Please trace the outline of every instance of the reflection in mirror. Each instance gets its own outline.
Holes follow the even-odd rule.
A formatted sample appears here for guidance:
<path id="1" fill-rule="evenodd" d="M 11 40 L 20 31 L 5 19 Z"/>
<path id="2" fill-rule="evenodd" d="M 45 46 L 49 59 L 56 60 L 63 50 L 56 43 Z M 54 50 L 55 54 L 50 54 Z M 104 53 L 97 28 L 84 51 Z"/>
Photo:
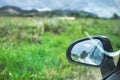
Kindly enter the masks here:
<path id="1" fill-rule="evenodd" d="M 99 47 L 98 49 L 96 45 L 99 45 L 102 49 L 103 47 L 103 45 L 101 41 L 97 39 L 94 39 L 94 43 L 92 40 L 88 40 L 82 41 L 73 46 L 72 50 L 71 51 L 71 56 L 72 60 L 78 62 L 86 64 L 95 65 L 100 65 L 102 63 L 104 56 L 104 55 L 99 49 Z"/>

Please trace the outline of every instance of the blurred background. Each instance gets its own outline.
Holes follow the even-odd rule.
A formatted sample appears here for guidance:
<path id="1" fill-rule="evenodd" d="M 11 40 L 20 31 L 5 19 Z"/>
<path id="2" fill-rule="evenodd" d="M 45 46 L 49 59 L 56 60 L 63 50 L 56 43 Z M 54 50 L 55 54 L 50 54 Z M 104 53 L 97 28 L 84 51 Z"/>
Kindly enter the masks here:
<path id="1" fill-rule="evenodd" d="M 90 33 L 90 34 L 94 36 L 98 35 L 102 35 L 106 36 L 111 40 L 114 50 L 119 50 L 120 48 L 120 0 L 33 0 L 0 0 L 0 80 L 100 80 L 102 77 L 98 68 L 86 67 L 72 64 L 67 61 L 66 55 L 66 51 L 68 47 L 72 42 L 81 38 L 86 37 L 86 36 L 83 31 L 86 31 Z M 117 57 L 115 57 L 115 61 L 117 62 Z"/>

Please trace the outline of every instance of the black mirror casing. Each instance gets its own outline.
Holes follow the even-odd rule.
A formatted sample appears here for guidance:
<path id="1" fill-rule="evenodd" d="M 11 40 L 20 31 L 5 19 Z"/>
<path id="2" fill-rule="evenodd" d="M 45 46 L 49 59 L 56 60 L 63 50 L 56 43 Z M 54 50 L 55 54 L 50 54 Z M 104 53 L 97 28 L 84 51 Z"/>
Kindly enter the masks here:
<path id="1" fill-rule="evenodd" d="M 100 67 L 101 67 L 104 62 L 106 58 L 111 58 L 112 60 L 112 58 L 105 55 L 104 54 L 104 59 L 101 65 L 90 65 L 78 62 L 74 62 L 76 61 L 72 60 L 71 55 L 71 51 L 74 45 L 75 45 L 80 42 L 87 40 L 89 40 L 89 38 L 83 38 L 85 39 L 81 39 L 72 43 L 68 48 L 67 51 L 67 55 L 66 55 L 68 60 L 72 63 L 77 64 L 89 66 Z M 110 41 L 109 42 L 108 38 L 101 36 L 96 36 L 98 37 L 93 37 L 93 39 L 97 39 L 101 41 L 103 45 L 104 50 L 109 51 L 109 52 L 113 51 Z"/>
<path id="2" fill-rule="evenodd" d="M 114 72 L 116 68 L 112 57 L 110 57 L 104 54 L 104 58 L 101 64 L 99 65 L 92 65 L 88 64 L 90 65 L 78 62 L 76 62 L 73 60 L 72 59 L 70 53 L 71 55 L 71 51 L 74 45 L 78 43 L 86 40 L 90 40 L 90 38 L 83 38 L 85 39 L 81 39 L 74 42 L 68 47 L 66 54 L 68 61 L 74 64 L 87 66 L 98 67 L 100 68 L 103 79 L 104 80 L 109 77 L 113 72 L 114 74 Z M 107 37 L 101 36 L 95 36 L 91 38 L 96 39 L 97 39 L 101 41 L 103 45 L 103 49 L 106 51 L 111 52 L 113 52 L 113 49 L 110 41 Z"/>
<path id="3" fill-rule="evenodd" d="M 78 62 L 74 62 L 76 61 L 72 60 L 71 55 L 71 51 L 74 45 L 75 45 L 80 42 L 87 40 L 91 40 L 88 38 L 83 38 L 85 39 L 81 39 L 79 40 L 74 42 L 68 47 L 66 56 L 67 56 L 68 61 L 72 62 L 71 63 L 83 65 L 89 66 L 93 66 L 89 64 L 90 65 L 82 63 Z M 108 38 L 101 36 L 95 36 L 97 37 L 93 37 L 93 39 L 97 39 L 101 41 L 103 45 L 104 50 L 111 52 L 113 51 L 111 44 Z M 107 58 L 111 58 L 112 60 L 112 58 L 105 55 L 104 54 L 104 59 L 101 65 L 94 65 L 94 66 L 95 67 L 101 67 L 104 62 L 106 59 Z"/>

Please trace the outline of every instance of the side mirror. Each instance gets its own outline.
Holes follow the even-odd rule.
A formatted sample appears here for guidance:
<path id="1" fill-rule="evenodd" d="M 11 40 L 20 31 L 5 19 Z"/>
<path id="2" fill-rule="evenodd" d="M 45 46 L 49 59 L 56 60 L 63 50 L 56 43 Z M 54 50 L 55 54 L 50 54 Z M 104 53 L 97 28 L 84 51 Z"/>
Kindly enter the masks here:
<path id="1" fill-rule="evenodd" d="M 98 45 L 102 48 L 107 51 L 112 51 L 112 47 L 109 40 L 105 37 L 101 36 L 97 37 L 93 37 L 94 41 L 94 42 L 88 38 L 83 39 L 76 41 L 70 45 L 67 51 L 67 57 L 69 61 L 75 64 L 80 64 L 89 66 L 93 66 L 98 67 L 102 66 L 103 62 L 104 64 L 105 59 L 107 56 L 102 52 L 101 51 L 97 46 Z"/>

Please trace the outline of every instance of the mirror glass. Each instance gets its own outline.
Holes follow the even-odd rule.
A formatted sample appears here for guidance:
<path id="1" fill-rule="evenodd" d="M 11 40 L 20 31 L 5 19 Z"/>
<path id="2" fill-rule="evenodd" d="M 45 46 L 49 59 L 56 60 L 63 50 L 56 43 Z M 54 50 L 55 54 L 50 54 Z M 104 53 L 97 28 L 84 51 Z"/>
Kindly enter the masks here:
<path id="1" fill-rule="evenodd" d="M 92 40 L 88 40 L 82 41 L 73 46 L 72 50 L 71 51 L 71 57 L 73 61 L 82 63 L 92 65 L 96 65 L 97 66 L 101 64 L 104 58 L 104 54 L 102 53 L 98 47 L 98 46 L 102 48 L 103 48 L 103 45 L 101 41 L 97 39 L 94 39 L 94 41 Z"/>

